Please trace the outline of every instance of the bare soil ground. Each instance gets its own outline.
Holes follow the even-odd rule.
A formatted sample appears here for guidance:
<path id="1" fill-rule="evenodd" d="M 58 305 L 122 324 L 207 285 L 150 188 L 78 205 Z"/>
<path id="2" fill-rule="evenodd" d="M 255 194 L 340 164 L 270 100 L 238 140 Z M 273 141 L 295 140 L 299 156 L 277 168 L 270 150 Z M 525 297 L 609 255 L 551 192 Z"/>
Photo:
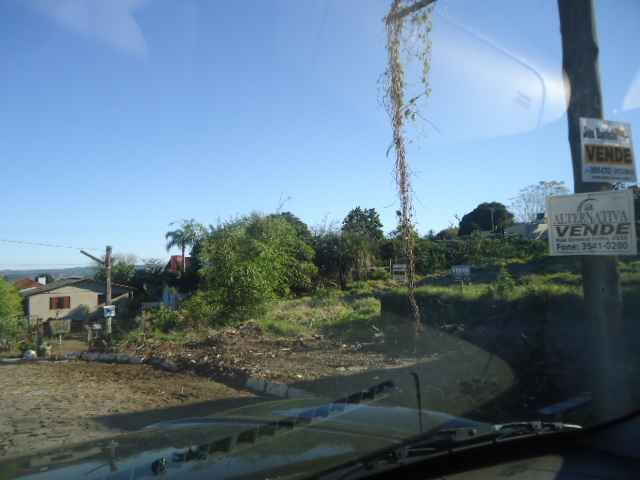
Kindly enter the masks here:
<path id="1" fill-rule="evenodd" d="M 188 373 L 169 373 L 144 365 L 124 365 L 79 362 L 53 363 L 43 362 L 0 365 L 0 457 L 15 456 L 43 449 L 110 436 L 123 431 L 170 418 L 166 413 L 169 409 L 182 406 L 175 416 L 202 416 L 202 401 L 210 405 L 218 400 L 251 397 L 249 393 L 231 388 Z"/>
<path id="2" fill-rule="evenodd" d="M 150 340 L 129 348 L 128 353 L 149 357 L 158 357 L 173 360 L 179 367 L 214 377 L 223 377 L 228 381 L 236 377 L 242 380 L 249 376 L 266 380 L 287 383 L 306 381 L 373 370 L 396 368 L 415 363 L 415 357 L 409 358 L 380 349 L 376 352 L 376 345 L 365 345 L 358 343 L 346 344 L 317 335 L 297 338 L 279 338 L 265 334 L 257 324 L 251 321 L 234 328 L 227 328 L 214 332 L 197 342 L 178 342 Z"/>
<path id="3" fill-rule="evenodd" d="M 416 360 L 371 351 L 361 344 L 343 344 L 317 336 L 302 338 L 275 338 L 264 334 L 256 323 L 249 322 L 239 327 L 222 329 L 196 342 L 185 343 L 151 340 L 129 348 L 129 352 L 140 356 L 170 359 L 179 366 L 180 373 L 166 372 L 148 365 L 109 364 L 79 361 L 0 364 L 0 410 L 0 458 L 20 455 L 37 450 L 106 437 L 163 420 L 207 415 L 238 406 L 240 401 L 260 400 L 242 387 L 249 376 L 289 384 L 314 381 L 335 376 L 348 377 L 367 371 L 401 367 Z M 67 353 L 86 350 L 86 342 L 76 338 L 64 340 L 61 346 L 52 340 L 54 358 L 60 358 Z"/>
<path id="4" fill-rule="evenodd" d="M 390 403 L 415 408 L 416 400 L 413 372 L 419 374 L 422 384 L 422 401 L 426 408 L 458 415 L 492 419 L 527 418 L 533 410 L 556 400 L 534 391 L 532 382 L 518 383 L 516 372 L 499 357 L 454 336 L 431 332 L 423 337 L 430 342 L 419 356 L 412 355 L 393 338 L 367 344 L 345 343 L 318 335 L 295 338 L 272 337 L 253 321 L 205 334 L 197 341 L 140 340 L 122 348 L 140 357 L 169 359 L 178 367 L 179 373 L 166 372 L 148 365 L 106 364 L 91 362 L 0 364 L 0 458 L 65 444 L 106 437 L 163 420 L 210 415 L 264 398 L 249 394 L 244 388 L 247 379 L 254 378 L 286 384 L 322 397 L 339 398 L 384 380 L 391 380 L 400 388 Z M 58 354 L 84 346 L 80 342 L 76 345 L 65 345 Z"/>
<path id="5" fill-rule="evenodd" d="M 406 342 L 410 335 L 400 333 L 401 339 L 389 338 L 367 343 L 344 343 L 317 335 L 296 338 L 274 337 L 263 331 L 257 323 L 251 322 L 215 331 L 197 341 L 184 342 L 150 339 L 129 347 L 128 352 L 139 356 L 169 359 L 177 365 L 180 371 L 190 371 L 241 388 L 249 378 L 286 384 L 320 397 L 337 398 L 369 387 L 382 380 L 392 380 L 400 391 L 389 400 L 391 404 L 416 408 L 416 387 L 412 375 L 417 373 L 420 377 L 423 403 L 428 409 L 493 421 L 509 421 L 538 415 L 538 409 L 580 393 L 572 390 L 568 396 L 556 388 L 530 368 L 520 377 L 529 358 L 509 363 L 500 355 L 457 336 L 431 330 L 422 335 L 423 343 L 418 354 L 412 352 L 413 342 Z"/>

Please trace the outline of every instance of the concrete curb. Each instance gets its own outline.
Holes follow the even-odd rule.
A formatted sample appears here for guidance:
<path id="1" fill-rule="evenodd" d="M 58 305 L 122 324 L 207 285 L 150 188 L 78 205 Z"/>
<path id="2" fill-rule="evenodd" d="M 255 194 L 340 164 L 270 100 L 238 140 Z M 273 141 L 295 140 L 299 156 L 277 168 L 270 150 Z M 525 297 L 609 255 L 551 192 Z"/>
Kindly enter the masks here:
<path id="1" fill-rule="evenodd" d="M 73 352 L 65 355 L 65 360 L 81 360 L 89 362 L 130 364 L 148 364 L 155 367 L 172 373 L 176 373 L 180 370 L 176 363 L 170 360 L 154 357 L 146 358 L 119 353 Z M 311 397 L 312 394 L 304 390 L 281 383 L 267 381 L 256 377 L 248 376 L 244 383 L 244 388 L 256 394 L 267 395 L 282 398 L 298 398 Z"/>
<path id="2" fill-rule="evenodd" d="M 245 383 L 245 388 L 255 392 L 278 397 L 281 398 L 303 398 L 312 396 L 310 393 L 298 388 L 292 387 L 286 384 L 266 381 L 255 377 L 248 377 Z"/>

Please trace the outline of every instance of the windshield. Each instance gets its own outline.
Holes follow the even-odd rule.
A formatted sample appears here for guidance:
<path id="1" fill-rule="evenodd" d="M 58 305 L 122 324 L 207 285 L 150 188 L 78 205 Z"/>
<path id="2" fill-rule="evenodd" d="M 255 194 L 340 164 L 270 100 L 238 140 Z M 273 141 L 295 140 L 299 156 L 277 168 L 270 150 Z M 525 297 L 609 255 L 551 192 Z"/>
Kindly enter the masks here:
<path id="1" fill-rule="evenodd" d="M 144 467 L 200 476 L 213 467 L 224 477 L 321 471 L 433 429 L 537 420 L 562 421 L 586 427 L 620 417 L 640 407 L 637 313 L 640 306 L 640 265 L 636 227 L 640 209 L 632 131 L 640 126 L 640 68 L 629 46 L 640 44 L 640 5 L 633 1 L 511 1 L 413 0 L 228 2 L 139 0 L 9 0 L 1 3 L 2 186 L 3 220 L 0 226 L 0 398 L 0 476 L 11 477 L 70 467 L 59 475 L 117 475 Z M 136 440 L 109 441 L 126 433 Z"/>

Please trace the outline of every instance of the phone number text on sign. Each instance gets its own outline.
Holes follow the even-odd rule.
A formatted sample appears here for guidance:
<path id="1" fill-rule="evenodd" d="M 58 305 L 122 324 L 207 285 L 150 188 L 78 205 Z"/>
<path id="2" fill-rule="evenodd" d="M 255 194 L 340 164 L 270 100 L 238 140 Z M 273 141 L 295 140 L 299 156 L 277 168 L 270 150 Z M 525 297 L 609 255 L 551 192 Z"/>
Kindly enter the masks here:
<path id="1" fill-rule="evenodd" d="M 582 242 L 582 249 L 587 251 L 594 250 L 607 250 L 612 251 L 627 250 L 629 247 L 629 241 L 608 241 L 604 242 Z"/>

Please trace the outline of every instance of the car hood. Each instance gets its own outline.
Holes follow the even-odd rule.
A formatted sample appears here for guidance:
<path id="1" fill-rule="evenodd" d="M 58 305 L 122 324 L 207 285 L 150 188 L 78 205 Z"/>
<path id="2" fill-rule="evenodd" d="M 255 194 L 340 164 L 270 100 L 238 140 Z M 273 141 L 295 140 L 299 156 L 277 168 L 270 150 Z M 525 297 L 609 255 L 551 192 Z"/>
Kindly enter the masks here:
<path id="1" fill-rule="evenodd" d="M 403 407 L 350 404 L 338 405 L 321 400 L 298 399 L 265 402 L 225 412 L 214 417 L 192 418 L 155 424 L 137 432 L 12 459 L 0 463 L 0 477 L 5 478 L 54 479 L 123 479 L 154 478 L 160 474 L 165 478 L 219 478 L 294 477 L 319 471 L 397 443 L 420 432 L 420 422 L 423 432 L 439 428 L 471 427 L 492 429 L 491 425 L 426 410 L 422 411 Z"/>

